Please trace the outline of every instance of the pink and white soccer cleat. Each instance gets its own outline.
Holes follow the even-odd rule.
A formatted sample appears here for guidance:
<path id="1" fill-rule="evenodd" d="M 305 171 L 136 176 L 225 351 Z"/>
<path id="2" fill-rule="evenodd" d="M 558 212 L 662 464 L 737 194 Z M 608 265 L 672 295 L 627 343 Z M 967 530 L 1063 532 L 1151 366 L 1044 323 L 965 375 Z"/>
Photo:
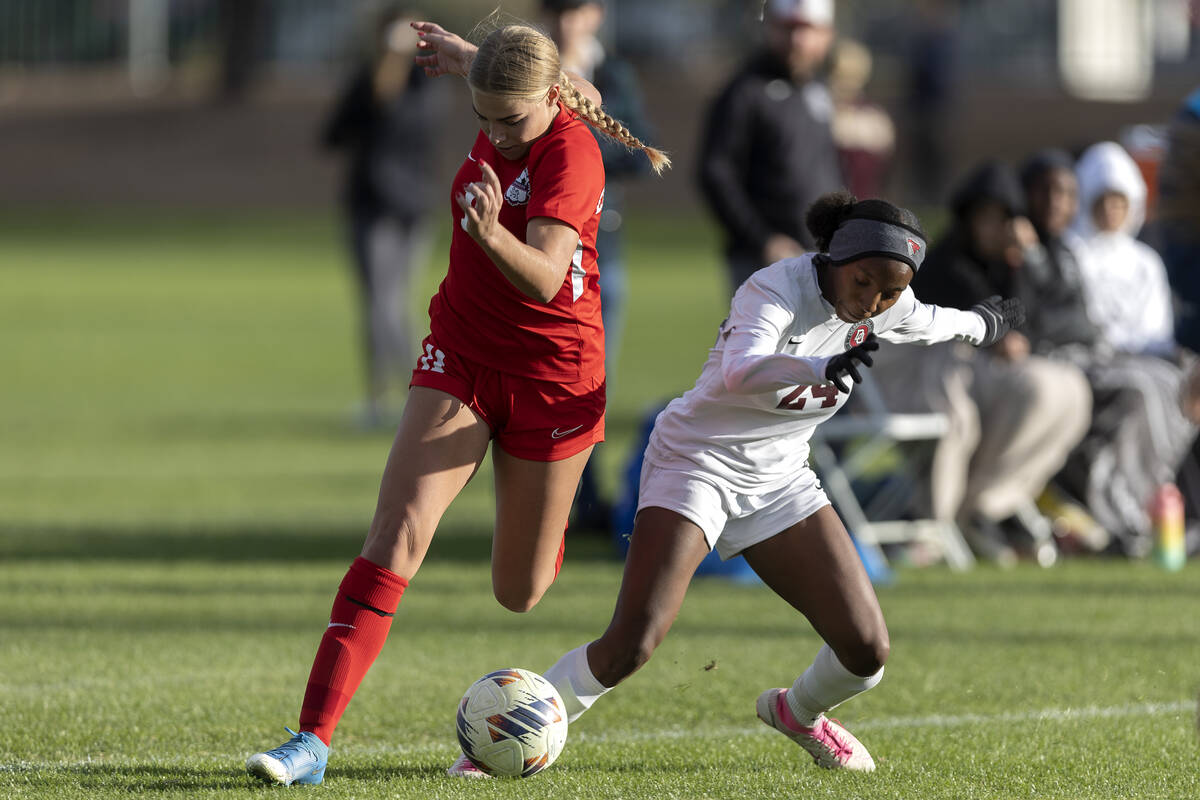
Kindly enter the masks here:
<path id="1" fill-rule="evenodd" d="M 479 768 L 464 754 L 460 754 L 458 758 L 446 771 L 446 775 L 450 777 L 469 778 L 489 778 L 494 777 Z"/>
<path id="2" fill-rule="evenodd" d="M 821 715 L 811 728 L 800 725 L 794 718 L 786 703 L 786 689 L 779 688 L 767 690 L 759 696 L 756 705 L 757 716 L 766 724 L 790 738 L 811 755 L 818 766 L 829 769 L 844 769 L 869 772 L 875 770 L 875 763 L 865 747 L 838 722 Z"/>

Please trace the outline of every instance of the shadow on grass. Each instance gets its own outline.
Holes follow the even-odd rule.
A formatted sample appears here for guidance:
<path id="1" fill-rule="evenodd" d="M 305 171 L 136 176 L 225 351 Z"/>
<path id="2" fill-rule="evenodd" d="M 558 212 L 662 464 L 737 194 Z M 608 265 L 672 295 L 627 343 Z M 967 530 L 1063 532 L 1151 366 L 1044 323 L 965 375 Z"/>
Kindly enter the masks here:
<path id="1" fill-rule="evenodd" d="M 337 560 L 349 561 L 359 554 L 365 533 L 338 526 L 287 527 L 233 526 L 182 527 L 168 530 L 99 526 L 91 528 L 48 526 L 19 530 L 0 530 L 0 561 L 43 560 L 103 560 L 245 562 L 263 561 L 277 563 Z M 446 526 L 436 534 L 426 559 L 433 561 L 486 562 L 491 558 L 491 534 L 476 527 Z M 572 560 L 612 560 L 612 545 L 602 536 L 572 531 L 567 541 Z"/>
<path id="2" fill-rule="evenodd" d="M 243 410 L 235 413 L 177 413 L 159 416 L 146 420 L 130 420 L 126 426 L 131 433 L 149 434 L 155 441 L 183 439 L 217 440 L 238 439 L 243 441 L 284 439 L 291 441 L 346 443 L 358 440 L 378 442 L 379 448 L 378 470 L 382 470 L 398 422 L 365 428 L 349 411 L 340 416 L 322 411 L 266 411 L 256 412 Z"/>
<path id="3" fill-rule="evenodd" d="M 203 792 L 229 790 L 274 791 L 280 787 L 265 784 L 242 772 L 226 767 L 199 768 L 182 766 L 82 764 L 58 767 L 43 767 L 29 770 L 51 792 L 54 785 L 70 785 L 87 790 L 113 790 L 139 794 L 150 792 L 171 794 L 177 793 L 186 798 Z M 429 779 L 441 776 L 441 769 L 426 767 L 379 766 L 342 769 L 338 771 L 339 779 L 359 780 L 376 784 L 409 779 Z"/>

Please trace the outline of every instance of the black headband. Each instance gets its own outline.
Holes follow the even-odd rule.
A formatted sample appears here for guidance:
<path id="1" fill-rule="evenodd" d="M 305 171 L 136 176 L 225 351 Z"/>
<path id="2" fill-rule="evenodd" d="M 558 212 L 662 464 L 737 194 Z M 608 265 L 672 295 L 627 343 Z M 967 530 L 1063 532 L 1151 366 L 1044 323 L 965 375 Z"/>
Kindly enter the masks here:
<path id="1" fill-rule="evenodd" d="M 875 219 L 853 218 L 845 221 L 836 229 L 830 241 L 829 252 L 830 262 L 839 265 L 870 256 L 880 256 L 901 261 L 907 264 L 916 272 L 925 258 L 926 243 L 923 236 L 908 226 Z"/>

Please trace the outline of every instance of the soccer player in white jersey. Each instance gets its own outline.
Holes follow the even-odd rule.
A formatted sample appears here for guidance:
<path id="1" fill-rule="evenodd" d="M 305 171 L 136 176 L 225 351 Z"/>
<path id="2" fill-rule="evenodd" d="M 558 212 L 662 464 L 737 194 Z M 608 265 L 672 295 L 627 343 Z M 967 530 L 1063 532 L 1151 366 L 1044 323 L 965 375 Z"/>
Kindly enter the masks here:
<path id="1" fill-rule="evenodd" d="M 825 712 L 880 682 L 890 640 L 876 596 L 852 542 L 807 462 L 812 430 L 842 407 L 854 382 L 861 382 L 858 364 L 870 366 L 877 336 L 896 342 L 931 343 L 959 338 L 982 347 L 993 343 L 1022 318 L 1019 302 L 994 297 L 966 312 L 919 303 L 908 286 L 924 257 L 926 241 L 915 215 L 881 200 L 858 200 L 842 192 L 820 197 L 805 218 L 821 252 L 785 259 L 753 274 L 739 289 L 695 387 L 674 401 L 659 415 L 644 458 L 637 517 L 612 623 L 600 638 L 567 653 L 545 673 L 563 696 L 572 723 L 606 692 L 645 664 L 676 618 L 692 574 L 712 547 L 724 558 L 741 554 L 770 588 L 807 618 L 826 643 L 790 688 L 768 688 L 757 700 L 757 716 L 805 749 L 821 767 L 872 771 L 875 762 L 862 744 Z"/>

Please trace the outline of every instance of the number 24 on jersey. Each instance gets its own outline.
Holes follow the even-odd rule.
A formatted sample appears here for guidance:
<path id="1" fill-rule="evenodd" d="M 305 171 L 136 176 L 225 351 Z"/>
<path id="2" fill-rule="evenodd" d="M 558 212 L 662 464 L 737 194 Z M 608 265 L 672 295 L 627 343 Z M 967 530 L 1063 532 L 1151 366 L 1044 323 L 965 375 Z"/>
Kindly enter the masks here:
<path id="1" fill-rule="evenodd" d="M 777 409 L 800 410 L 804 409 L 808 399 L 818 399 L 822 400 L 820 408 L 826 408 L 834 406 L 837 401 L 838 389 L 832 385 L 803 385 L 797 387 L 780 400 Z M 811 397 L 804 396 L 807 390 Z"/>

